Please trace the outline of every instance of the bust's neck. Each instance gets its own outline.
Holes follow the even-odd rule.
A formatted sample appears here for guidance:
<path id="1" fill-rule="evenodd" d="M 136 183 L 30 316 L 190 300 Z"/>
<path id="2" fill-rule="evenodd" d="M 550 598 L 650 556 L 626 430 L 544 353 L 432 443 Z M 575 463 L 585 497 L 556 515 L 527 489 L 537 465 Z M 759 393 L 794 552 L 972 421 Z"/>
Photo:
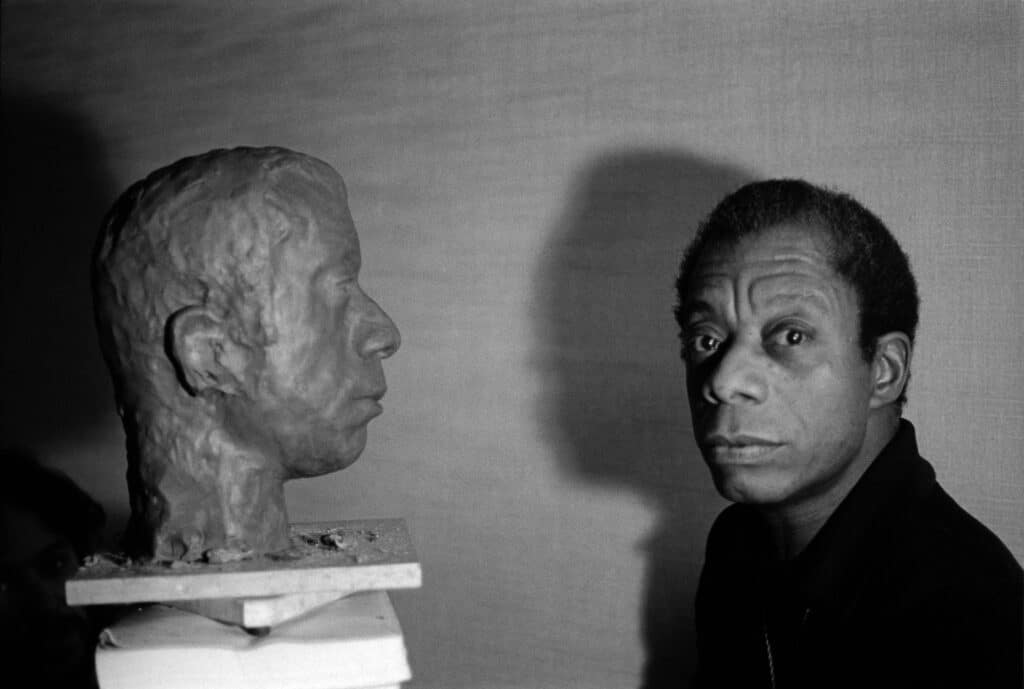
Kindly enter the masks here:
<path id="1" fill-rule="evenodd" d="M 152 410 L 148 413 L 137 413 L 132 423 L 126 422 L 129 444 L 129 484 L 132 508 L 129 536 L 131 550 L 162 560 L 198 560 L 213 551 L 267 553 L 288 547 L 288 526 L 282 478 L 277 459 L 245 445 L 224 432 L 209 413 L 181 414 Z"/>

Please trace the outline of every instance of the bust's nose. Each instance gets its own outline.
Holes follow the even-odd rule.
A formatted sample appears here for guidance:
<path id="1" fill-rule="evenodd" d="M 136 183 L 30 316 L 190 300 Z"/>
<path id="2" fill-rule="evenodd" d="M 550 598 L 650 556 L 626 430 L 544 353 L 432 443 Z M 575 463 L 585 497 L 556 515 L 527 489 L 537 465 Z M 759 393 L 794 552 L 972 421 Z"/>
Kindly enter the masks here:
<path id="1" fill-rule="evenodd" d="M 401 342 L 401 336 L 394 322 L 375 301 L 364 293 L 356 331 L 356 349 L 360 357 L 367 359 L 372 358 L 384 359 L 393 355 L 399 349 Z"/>

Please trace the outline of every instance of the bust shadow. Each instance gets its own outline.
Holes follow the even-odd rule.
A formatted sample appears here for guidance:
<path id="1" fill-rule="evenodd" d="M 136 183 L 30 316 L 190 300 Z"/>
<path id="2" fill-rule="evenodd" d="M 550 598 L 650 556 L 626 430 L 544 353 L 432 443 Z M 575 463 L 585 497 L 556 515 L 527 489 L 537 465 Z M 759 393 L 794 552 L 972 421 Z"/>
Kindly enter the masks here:
<path id="1" fill-rule="evenodd" d="M 42 453 L 65 441 L 77 442 L 97 425 L 113 419 L 114 407 L 109 378 L 99 350 L 90 295 L 90 257 L 101 219 L 116 193 L 98 135 L 85 118 L 50 99 L 40 98 L 18 88 L 5 88 L 3 103 L 4 186 L 2 217 L 2 245 L 0 275 L 4 324 L 2 342 L 2 442 L 21 445 Z"/>
<path id="2" fill-rule="evenodd" d="M 587 481 L 636 491 L 656 512 L 656 525 L 642 542 L 646 563 L 642 625 L 646 657 L 644 688 L 676 686 L 691 677 L 696 663 L 692 608 L 708 526 L 722 506 L 693 442 L 673 310 L 675 302 L 674 282 L 683 249 L 693 237 L 698 223 L 724 195 L 752 178 L 751 173 L 680 151 L 643 149 L 612 152 L 593 161 L 578 174 L 562 217 L 551 233 L 537 276 L 535 331 L 537 362 L 547 379 L 540 424 L 566 472 Z"/>
<path id="3" fill-rule="evenodd" d="M 4 94 L 3 109 L 4 180 L 2 293 L 6 327 L 3 339 L 3 436 L 6 442 L 21 442 L 32 447 L 48 443 L 56 437 L 72 436 L 107 418 L 113 407 L 110 384 L 99 349 L 93 319 L 89 269 L 91 252 L 102 217 L 116 193 L 97 136 L 83 118 L 61 107 L 38 98 Z"/>

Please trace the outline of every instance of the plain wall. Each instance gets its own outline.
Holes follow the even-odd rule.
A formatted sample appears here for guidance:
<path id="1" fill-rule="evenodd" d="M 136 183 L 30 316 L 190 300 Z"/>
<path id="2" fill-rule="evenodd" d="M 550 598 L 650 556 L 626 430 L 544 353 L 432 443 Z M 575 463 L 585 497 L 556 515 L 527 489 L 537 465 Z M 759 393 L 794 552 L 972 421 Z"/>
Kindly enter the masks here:
<path id="1" fill-rule="evenodd" d="M 401 515 L 410 526 L 424 569 L 424 588 L 394 595 L 416 675 L 412 687 L 620 687 L 689 672 L 693 664 L 691 604 L 707 529 L 722 505 L 693 446 L 671 313 L 676 262 L 698 219 L 727 191 L 755 177 L 800 176 L 851 192 L 886 221 L 910 255 L 924 302 L 907 414 L 946 488 L 1024 558 L 1024 399 L 1021 68 L 1022 10 L 1018 2 L 646 2 L 216 3 L 7 2 L 2 7 L 5 192 L 3 207 L 3 441 L 26 443 L 104 502 L 116 528 L 127 512 L 122 435 L 93 333 L 88 290 L 88 254 L 103 211 L 130 182 L 177 158 L 219 146 L 279 144 L 319 156 L 343 172 L 363 244 L 364 284 L 398 323 L 405 341 L 386 368 L 391 389 L 361 461 L 344 472 L 287 486 L 294 521 Z"/>

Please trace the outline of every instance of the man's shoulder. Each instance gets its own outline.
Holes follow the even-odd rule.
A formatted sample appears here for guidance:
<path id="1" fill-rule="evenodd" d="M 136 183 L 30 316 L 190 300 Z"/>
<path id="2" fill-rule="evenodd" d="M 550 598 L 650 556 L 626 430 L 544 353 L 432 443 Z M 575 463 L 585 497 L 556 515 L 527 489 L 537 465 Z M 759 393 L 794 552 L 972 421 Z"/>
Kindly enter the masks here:
<path id="1" fill-rule="evenodd" d="M 1019 587 L 1022 575 L 1021 566 L 1006 546 L 991 530 L 954 500 L 939 483 L 933 466 L 919 454 L 914 426 L 904 419 L 897 434 L 862 480 L 870 479 L 873 483 L 861 497 L 884 504 L 871 520 L 870 537 L 864 541 L 872 551 L 889 561 L 889 571 L 894 574 L 904 573 L 911 579 L 905 583 L 925 590 L 955 586 L 975 586 L 980 582 L 1004 582 Z"/>
<path id="2" fill-rule="evenodd" d="M 904 518 L 897 524 L 893 524 L 893 566 L 906 570 L 925 586 L 920 592 L 924 595 L 928 589 L 949 589 L 976 586 L 993 591 L 1011 589 L 1019 597 L 1024 577 L 1021 566 L 1005 544 L 986 526 L 955 501 L 938 483 L 934 483 L 925 496 L 904 513 Z"/>
<path id="3" fill-rule="evenodd" d="M 936 686 L 1020 686 L 1021 668 L 1020 650 L 1024 628 L 1024 572 L 1012 553 L 994 533 L 962 507 L 937 483 L 893 526 L 887 560 L 873 572 L 865 589 L 871 602 L 862 609 L 863 618 L 883 631 L 880 636 L 885 645 L 900 649 L 913 672 L 934 671 L 925 660 L 943 658 L 942 672 L 935 671 Z"/>

